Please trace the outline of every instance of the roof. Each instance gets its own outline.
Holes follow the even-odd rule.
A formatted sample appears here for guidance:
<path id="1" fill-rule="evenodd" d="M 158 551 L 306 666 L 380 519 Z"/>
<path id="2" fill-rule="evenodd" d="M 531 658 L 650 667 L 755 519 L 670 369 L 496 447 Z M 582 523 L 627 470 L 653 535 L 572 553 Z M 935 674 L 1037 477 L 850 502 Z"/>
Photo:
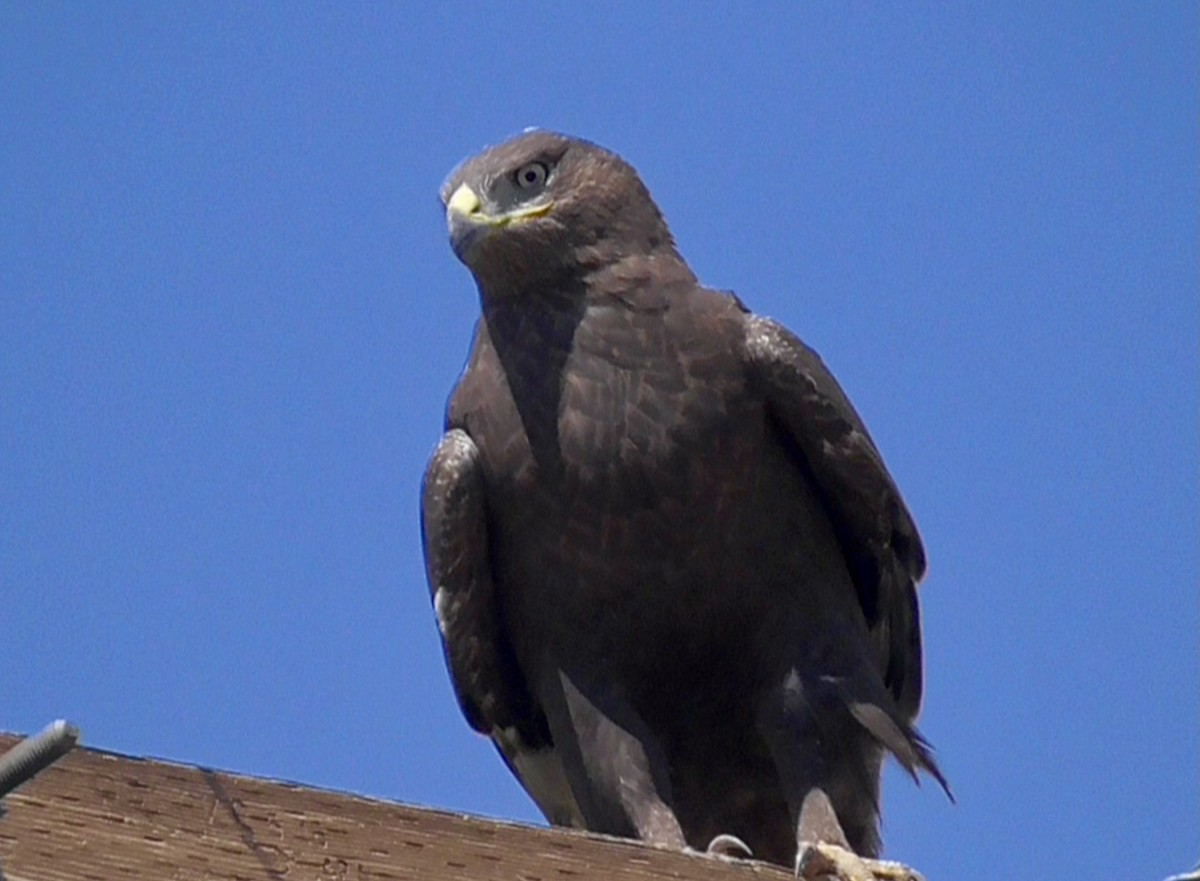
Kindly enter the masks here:
<path id="1" fill-rule="evenodd" d="M 308 881 L 601 881 L 787 879 L 791 874 L 762 864 L 735 864 L 646 847 L 637 843 L 565 830 L 536 828 L 170 762 L 78 748 L 5 798 L 0 827 L 0 881 L 114 881 L 118 879 L 233 881 Z M 0 733 L 0 752 L 9 749 L 20 738 Z"/>

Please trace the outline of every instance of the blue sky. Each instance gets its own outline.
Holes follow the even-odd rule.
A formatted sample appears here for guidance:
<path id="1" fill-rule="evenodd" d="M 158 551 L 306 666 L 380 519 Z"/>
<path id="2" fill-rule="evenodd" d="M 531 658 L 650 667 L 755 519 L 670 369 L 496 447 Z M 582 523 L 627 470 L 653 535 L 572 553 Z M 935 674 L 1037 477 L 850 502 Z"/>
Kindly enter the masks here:
<path id="1" fill-rule="evenodd" d="M 921 526 L 932 564 L 924 587 L 928 689 L 921 723 L 955 788 L 958 806 L 890 771 L 884 787 L 887 851 L 938 878 L 1164 877 L 1198 858 L 1200 690 L 1198 577 L 1197 12 L 1194 3 L 778 4 L 747 8 L 696 4 L 76 4 L 0 3 L 0 729 L 30 731 L 61 715 L 80 723 L 89 744 L 506 818 L 537 817 L 486 742 L 469 732 L 451 696 L 425 587 L 417 521 L 417 488 L 478 310 L 473 283 L 447 247 L 436 189 L 460 158 L 532 124 L 567 131 L 615 148 L 641 171 L 699 277 L 788 324 L 824 355 L 866 419 Z"/>

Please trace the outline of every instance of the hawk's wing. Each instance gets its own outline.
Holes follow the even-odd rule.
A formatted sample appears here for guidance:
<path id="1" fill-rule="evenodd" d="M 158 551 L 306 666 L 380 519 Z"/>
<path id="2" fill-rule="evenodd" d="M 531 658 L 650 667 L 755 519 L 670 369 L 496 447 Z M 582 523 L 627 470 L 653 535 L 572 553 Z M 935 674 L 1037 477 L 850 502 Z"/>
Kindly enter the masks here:
<path id="1" fill-rule="evenodd" d="M 476 445 L 464 430 L 452 429 L 442 437 L 427 467 L 422 486 L 422 530 L 428 579 L 451 680 L 460 706 L 472 728 L 491 737 L 509 767 L 551 823 L 582 827 L 582 818 L 573 797 L 541 709 L 530 694 L 504 630 L 502 615 L 491 573 L 486 516 L 486 492 Z"/>
<path id="2" fill-rule="evenodd" d="M 869 697 L 871 689 L 845 696 L 851 714 L 894 754 L 916 780 L 918 768 L 928 771 L 954 799 L 922 736 L 911 726 L 919 708 L 922 688 L 921 638 L 916 586 L 925 569 L 924 552 L 916 527 L 864 424 L 821 359 L 787 329 L 768 319 L 747 315 L 745 343 L 751 378 L 759 385 L 782 438 L 819 493 L 837 535 L 871 635 L 882 680 L 889 696 Z"/>
<path id="3" fill-rule="evenodd" d="M 769 319 L 747 315 L 746 348 L 752 376 L 759 382 L 782 436 L 818 490 L 836 530 L 871 634 L 883 678 L 905 721 L 916 717 L 922 690 L 921 636 L 916 587 L 925 570 L 924 550 L 915 525 L 864 424 L 819 356 L 784 327 Z"/>

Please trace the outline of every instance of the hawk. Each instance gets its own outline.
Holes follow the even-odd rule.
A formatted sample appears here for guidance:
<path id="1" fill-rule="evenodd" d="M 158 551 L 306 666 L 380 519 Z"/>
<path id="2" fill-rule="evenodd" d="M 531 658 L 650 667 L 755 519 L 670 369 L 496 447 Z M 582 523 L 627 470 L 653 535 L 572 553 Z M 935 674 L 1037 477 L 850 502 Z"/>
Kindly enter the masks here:
<path id="1" fill-rule="evenodd" d="M 915 524 L 861 419 L 819 356 L 779 323 L 752 313 L 735 295 L 703 287 L 680 255 L 665 220 L 634 169 L 614 153 L 583 140 L 534 129 L 474 156 L 454 170 L 441 190 L 453 250 L 475 278 L 482 308 L 467 363 L 448 402 L 444 433 L 428 465 L 422 488 L 422 529 L 429 584 L 455 693 L 469 725 L 493 739 L 506 763 L 551 823 L 637 838 L 658 846 L 722 852 L 744 851 L 811 876 L 834 871 L 852 879 L 904 869 L 876 859 L 882 756 L 890 752 L 915 779 L 921 770 L 947 786 L 914 722 L 923 689 L 917 588 L 926 560 Z"/>

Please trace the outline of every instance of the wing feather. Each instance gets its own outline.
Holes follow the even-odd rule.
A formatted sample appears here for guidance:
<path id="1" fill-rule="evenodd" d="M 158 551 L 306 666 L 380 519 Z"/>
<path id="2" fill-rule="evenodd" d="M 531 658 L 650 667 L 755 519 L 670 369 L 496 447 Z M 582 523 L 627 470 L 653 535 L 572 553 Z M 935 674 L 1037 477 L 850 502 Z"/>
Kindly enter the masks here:
<path id="1" fill-rule="evenodd" d="M 865 425 L 820 357 L 787 329 L 770 319 L 747 315 L 746 352 L 752 375 L 761 385 L 772 416 L 813 479 L 833 521 L 876 647 L 885 683 L 905 718 L 914 718 L 920 705 L 922 686 L 920 624 L 916 585 L 925 572 L 925 552 L 914 522 Z"/>
<path id="2" fill-rule="evenodd" d="M 490 736 L 509 768 L 552 823 L 582 827 L 582 820 L 542 711 L 529 692 L 506 634 L 490 569 L 486 513 L 486 493 L 476 445 L 463 429 L 451 429 L 442 437 L 426 469 L 422 490 L 422 531 L 428 579 L 451 681 L 462 712 L 473 729 Z"/>

